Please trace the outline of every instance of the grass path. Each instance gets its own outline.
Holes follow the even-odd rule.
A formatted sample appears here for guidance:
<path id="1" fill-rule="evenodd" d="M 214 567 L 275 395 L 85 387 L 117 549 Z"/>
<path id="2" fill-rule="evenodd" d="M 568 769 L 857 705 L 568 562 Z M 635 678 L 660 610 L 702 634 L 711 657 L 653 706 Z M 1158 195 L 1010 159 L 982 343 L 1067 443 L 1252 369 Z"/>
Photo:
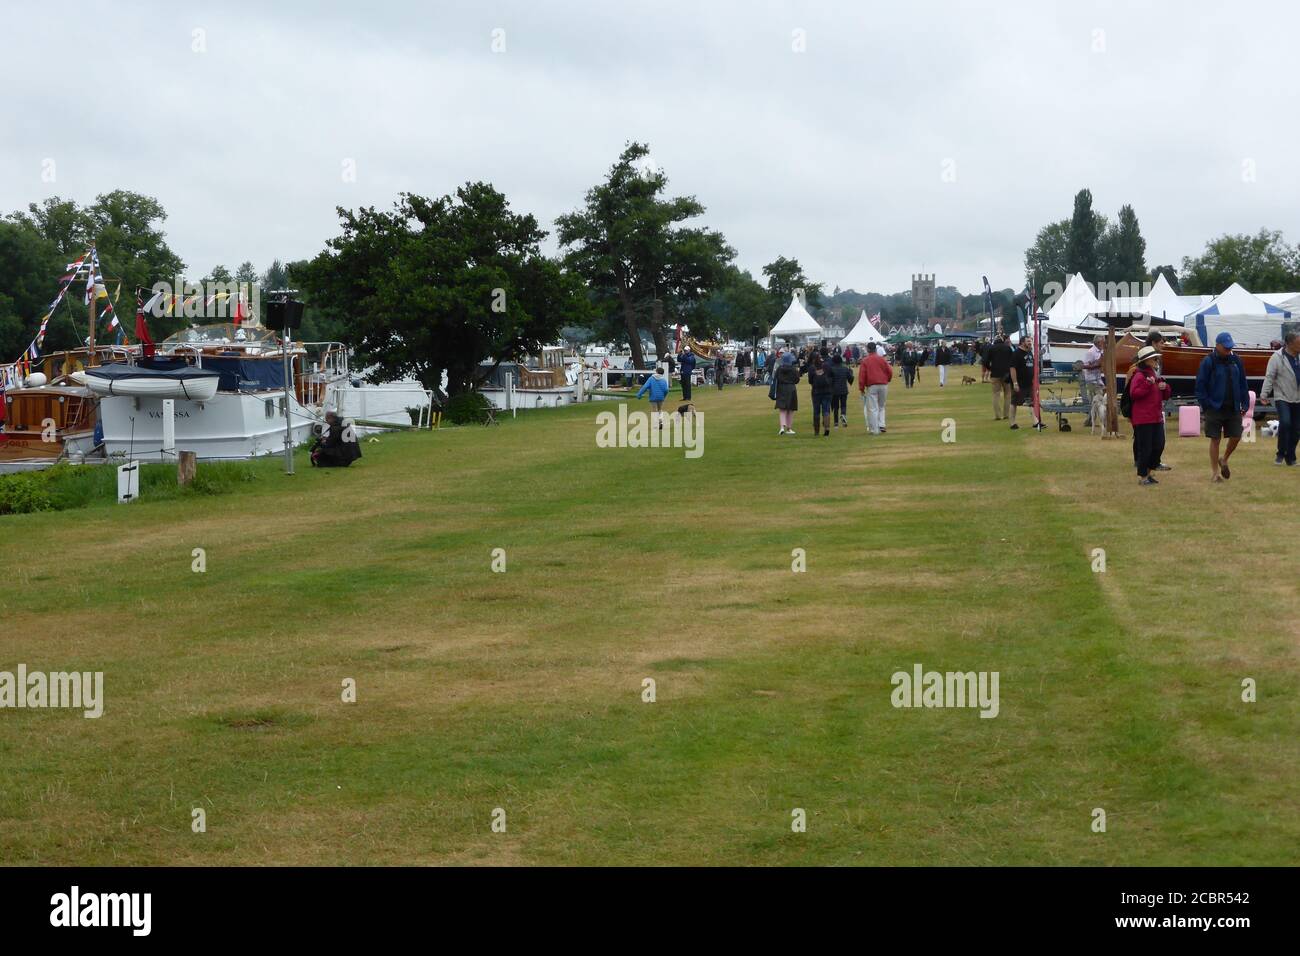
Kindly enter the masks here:
<path id="1" fill-rule="evenodd" d="M 0 670 L 104 670 L 107 702 L 99 721 L 60 711 L 0 710 L 0 860 L 10 863 L 1242 864 L 1297 863 L 1299 540 L 1288 517 L 1297 472 L 1272 466 L 1270 445 L 1243 446 L 1230 484 L 1210 486 L 1203 440 L 1169 438 L 1170 472 L 1157 489 L 1134 485 L 1127 442 L 1104 442 L 1083 432 L 1012 432 L 990 420 L 987 386 L 937 388 L 930 369 L 918 390 L 890 389 L 890 434 L 870 439 L 851 401 L 852 428 L 814 439 L 805 408 L 795 438 L 782 438 L 762 389 L 700 390 L 706 453 L 690 461 L 677 449 L 597 449 L 594 416 L 614 403 L 530 414 L 500 426 L 383 437 L 354 469 L 265 475 L 234 496 L 0 518 L 0 567 L 5 568 Z M 1000 713 L 891 707 L 890 675 L 918 663 L 928 669 L 1000 672 Z M 208 832 L 191 833 L 191 808 L 206 809 Z M 791 833 L 791 809 L 807 810 L 807 833 Z M 1240 702 L 1244 677 L 1258 682 L 1258 703 Z M 492 808 L 505 808 L 508 832 L 490 832 Z M 1094 807 L 1107 810 L 1107 833 L 1090 832 Z M 357 703 L 339 701 L 344 678 L 357 680 Z M 1107 572 L 1091 572 L 1091 549 L 1106 549 Z M 507 572 L 491 573 L 491 549 L 505 549 Z M 791 573 L 793 548 L 806 550 L 807 573 Z M 207 549 L 207 573 L 190 570 L 195 547 Z M 657 702 L 641 702 L 642 679 L 655 679 Z M 940 441 L 943 418 L 955 420 L 957 442 Z"/>

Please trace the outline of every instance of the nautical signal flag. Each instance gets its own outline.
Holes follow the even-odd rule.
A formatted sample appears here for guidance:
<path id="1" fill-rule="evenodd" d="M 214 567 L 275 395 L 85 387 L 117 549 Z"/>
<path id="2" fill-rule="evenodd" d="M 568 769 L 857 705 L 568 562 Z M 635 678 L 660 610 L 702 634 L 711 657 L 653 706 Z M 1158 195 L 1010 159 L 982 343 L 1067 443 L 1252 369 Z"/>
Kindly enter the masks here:
<path id="1" fill-rule="evenodd" d="M 152 357 L 155 353 L 155 344 L 150 334 L 145 317 L 145 307 L 138 294 L 135 333 L 142 346 L 143 356 Z M 157 301 L 161 292 L 149 301 L 151 306 Z"/>

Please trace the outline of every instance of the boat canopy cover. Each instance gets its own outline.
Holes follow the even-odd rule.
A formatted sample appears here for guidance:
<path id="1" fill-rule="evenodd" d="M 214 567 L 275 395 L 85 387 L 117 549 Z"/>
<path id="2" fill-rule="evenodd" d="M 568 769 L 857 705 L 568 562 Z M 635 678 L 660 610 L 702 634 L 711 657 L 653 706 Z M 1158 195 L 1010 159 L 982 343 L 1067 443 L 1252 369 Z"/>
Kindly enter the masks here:
<path id="1" fill-rule="evenodd" d="M 112 381 L 119 381 L 129 379 L 152 379 L 182 381 L 196 381 L 210 378 L 218 374 L 215 370 L 201 369 L 182 364 L 176 367 L 164 368 L 153 368 L 140 365 L 136 366 L 118 363 L 85 369 L 85 375 Z"/>
<path id="2" fill-rule="evenodd" d="M 202 369 L 195 368 L 182 358 L 156 358 L 142 362 L 136 369 L 146 368 L 156 370 L 188 370 L 202 374 L 217 373 L 221 378 L 217 389 L 228 392 L 243 391 L 283 390 L 285 382 L 283 362 L 281 357 L 248 358 L 241 355 L 223 356 L 208 356 L 204 355 Z"/>

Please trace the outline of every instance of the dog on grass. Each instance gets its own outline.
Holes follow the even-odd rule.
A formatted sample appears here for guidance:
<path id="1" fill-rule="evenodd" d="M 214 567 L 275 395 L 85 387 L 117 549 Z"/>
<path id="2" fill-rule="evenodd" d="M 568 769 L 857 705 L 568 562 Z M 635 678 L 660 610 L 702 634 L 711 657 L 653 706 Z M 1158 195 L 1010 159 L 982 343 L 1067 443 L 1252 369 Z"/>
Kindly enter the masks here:
<path id="1" fill-rule="evenodd" d="M 1096 434 L 1100 431 L 1104 431 L 1106 415 L 1106 395 L 1102 392 L 1098 392 L 1093 397 L 1090 416 L 1092 426 L 1091 433 Z"/>
<path id="2" fill-rule="evenodd" d="M 961 385 L 972 385 L 977 384 L 977 380 L 974 377 L 962 375 Z"/>
<path id="3" fill-rule="evenodd" d="M 696 414 L 696 410 L 694 404 L 689 402 L 679 405 L 674 414 L 684 419 L 688 415 L 694 416 Z"/>

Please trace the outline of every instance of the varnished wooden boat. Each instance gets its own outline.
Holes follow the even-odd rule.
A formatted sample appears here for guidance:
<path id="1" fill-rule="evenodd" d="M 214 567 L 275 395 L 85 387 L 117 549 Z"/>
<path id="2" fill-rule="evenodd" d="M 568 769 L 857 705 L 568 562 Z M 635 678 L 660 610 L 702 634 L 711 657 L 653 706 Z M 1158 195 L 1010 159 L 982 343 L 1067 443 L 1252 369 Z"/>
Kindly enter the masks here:
<path id="1" fill-rule="evenodd" d="M 1190 396 L 1195 394 L 1195 378 L 1202 362 L 1214 349 L 1184 344 L 1175 340 L 1167 339 L 1160 347 L 1162 376 L 1169 382 L 1174 396 Z M 1236 348 L 1235 353 L 1242 361 L 1249 386 L 1258 393 L 1261 388 L 1268 361 L 1274 350 L 1264 348 Z M 1127 332 L 1116 344 L 1116 374 L 1123 379 L 1135 360 L 1137 352 L 1145 343 Z"/>

